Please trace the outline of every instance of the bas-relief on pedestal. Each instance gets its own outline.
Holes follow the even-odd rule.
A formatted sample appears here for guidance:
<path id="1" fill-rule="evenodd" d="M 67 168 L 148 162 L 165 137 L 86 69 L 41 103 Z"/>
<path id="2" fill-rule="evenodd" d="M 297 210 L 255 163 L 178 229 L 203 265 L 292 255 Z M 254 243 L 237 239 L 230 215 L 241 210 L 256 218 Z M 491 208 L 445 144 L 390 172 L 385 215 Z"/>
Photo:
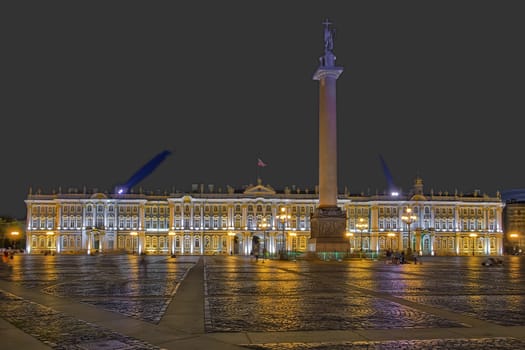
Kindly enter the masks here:
<path id="1" fill-rule="evenodd" d="M 325 252 L 329 253 L 336 252 L 347 253 L 350 249 L 349 241 L 345 239 L 346 223 L 346 214 L 338 207 L 332 208 L 317 208 L 311 218 L 311 238 L 309 241 L 309 252 Z"/>

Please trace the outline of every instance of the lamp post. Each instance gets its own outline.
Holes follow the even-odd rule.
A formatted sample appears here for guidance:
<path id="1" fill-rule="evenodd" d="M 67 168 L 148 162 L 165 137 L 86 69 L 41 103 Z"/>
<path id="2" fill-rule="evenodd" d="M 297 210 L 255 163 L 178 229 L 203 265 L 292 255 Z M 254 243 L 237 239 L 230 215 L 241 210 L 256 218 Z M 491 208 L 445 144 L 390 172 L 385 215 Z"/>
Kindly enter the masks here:
<path id="1" fill-rule="evenodd" d="M 474 257 L 475 253 L 475 242 L 477 235 L 476 233 L 472 233 L 468 235 L 472 238 L 472 254 Z"/>
<path id="2" fill-rule="evenodd" d="M 407 224 L 408 236 L 408 238 L 407 257 L 410 257 L 412 254 L 412 242 L 410 228 L 411 230 L 411 224 L 417 220 L 416 216 L 412 214 L 412 210 L 409 206 L 406 210 L 405 215 L 401 216 L 402 221 L 406 223 Z"/>
<path id="3" fill-rule="evenodd" d="M 363 250 L 363 231 L 368 229 L 368 224 L 363 217 L 359 218 L 359 222 L 357 224 L 356 222 L 356 227 L 360 232 L 360 237 L 361 253 Z"/>
<path id="4" fill-rule="evenodd" d="M 228 234 L 229 238 L 230 254 L 232 256 L 234 252 L 234 239 L 235 233 L 231 231 L 229 231 Z"/>
<path id="5" fill-rule="evenodd" d="M 393 240 L 395 236 L 395 233 L 391 232 L 390 231 L 387 235 L 389 238 L 389 247 L 387 247 L 393 251 Z"/>
<path id="6" fill-rule="evenodd" d="M 54 231 L 47 231 L 46 234 L 46 240 L 47 244 L 46 245 L 48 249 L 46 250 L 45 255 L 50 254 L 51 254 L 51 250 L 48 248 L 53 247 L 54 247 Z M 54 253 L 53 254 L 54 256 Z"/>
<path id="7" fill-rule="evenodd" d="M 135 250 L 134 245 L 136 235 L 137 237 L 137 232 L 133 231 L 131 232 L 130 232 L 132 243 L 132 254 L 135 254 Z"/>
<path id="8" fill-rule="evenodd" d="M 263 257 L 262 261 L 264 264 L 265 258 L 265 256 L 267 252 L 266 239 L 266 231 L 269 226 L 269 224 L 266 219 L 267 218 L 263 218 L 261 223 L 258 224 L 259 228 L 263 230 L 263 237 L 264 235 L 263 242 L 263 251 L 262 253 Z"/>
<path id="9" fill-rule="evenodd" d="M 12 231 L 11 233 L 13 244 L 13 249 L 16 249 L 16 239 L 18 238 L 19 234 L 19 232 L 17 231 Z"/>
<path id="10" fill-rule="evenodd" d="M 293 261 L 297 260 L 296 259 L 296 236 L 297 236 L 296 232 L 290 232 L 289 234 L 292 238 L 291 237 L 292 243 L 291 241 L 292 247 Z"/>
<path id="11" fill-rule="evenodd" d="M 347 232 L 346 235 L 349 239 L 350 251 L 350 253 L 353 253 L 354 248 L 353 245 L 353 238 L 354 234 L 351 232 Z"/>
<path id="12" fill-rule="evenodd" d="M 291 216 L 290 215 L 286 213 L 286 209 L 285 207 L 281 207 L 281 213 L 278 217 L 282 225 L 282 234 L 283 236 L 286 253 L 286 258 L 288 257 L 288 253 L 287 240 L 285 234 L 285 227 L 287 220 L 289 220 Z"/>
<path id="13" fill-rule="evenodd" d="M 513 244 L 511 253 L 514 255 L 521 255 L 522 252 L 520 247 L 521 247 L 520 237 L 519 233 L 511 233 L 509 236 L 509 237 Z"/>
<path id="14" fill-rule="evenodd" d="M 168 234 L 171 238 L 171 256 L 172 258 L 175 257 L 175 237 L 176 233 L 172 231 L 169 231 Z"/>

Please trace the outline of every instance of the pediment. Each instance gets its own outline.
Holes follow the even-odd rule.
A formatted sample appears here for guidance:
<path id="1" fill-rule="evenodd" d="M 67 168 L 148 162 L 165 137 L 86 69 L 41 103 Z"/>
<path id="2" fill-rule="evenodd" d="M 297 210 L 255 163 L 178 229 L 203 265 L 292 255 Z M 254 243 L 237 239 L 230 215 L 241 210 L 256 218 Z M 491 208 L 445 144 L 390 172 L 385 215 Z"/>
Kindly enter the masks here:
<path id="1" fill-rule="evenodd" d="M 99 193 L 95 193 L 89 198 L 94 199 L 107 199 L 107 196 L 103 193 L 97 192 Z"/>
<path id="2" fill-rule="evenodd" d="M 251 195 L 274 195 L 277 193 L 276 192 L 272 187 L 268 185 L 263 185 L 259 180 L 258 184 L 247 188 L 244 192 L 244 194 Z"/>
<path id="3" fill-rule="evenodd" d="M 417 201 L 424 201 L 428 199 L 423 195 L 421 194 L 417 194 L 413 195 L 410 199 L 410 200 Z"/>

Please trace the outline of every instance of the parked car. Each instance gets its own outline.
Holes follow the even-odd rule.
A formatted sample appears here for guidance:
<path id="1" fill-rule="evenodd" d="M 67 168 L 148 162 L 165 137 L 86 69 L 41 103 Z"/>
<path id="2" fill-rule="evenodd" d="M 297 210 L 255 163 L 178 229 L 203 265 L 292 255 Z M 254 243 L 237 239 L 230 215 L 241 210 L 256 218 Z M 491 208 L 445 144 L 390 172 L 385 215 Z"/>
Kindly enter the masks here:
<path id="1" fill-rule="evenodd" d="M 489 258 L 488 258 L 481 263 L 483 267 L 484 266 L 494 266 L 503 265 L 503 260 L 496 258 L 491 257 Z"/>

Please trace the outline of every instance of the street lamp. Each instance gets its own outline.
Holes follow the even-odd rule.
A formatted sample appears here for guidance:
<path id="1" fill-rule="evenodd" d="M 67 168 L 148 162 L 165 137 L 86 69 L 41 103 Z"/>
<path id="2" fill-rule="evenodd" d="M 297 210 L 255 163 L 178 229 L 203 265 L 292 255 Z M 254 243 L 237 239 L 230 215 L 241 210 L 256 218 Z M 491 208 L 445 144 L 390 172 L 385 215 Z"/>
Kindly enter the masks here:
<path id="1" fill-rule="evenodd" d="M 285 234 L 285 227 L 287 220 L 288 220 L 292 217 L 290 215 L 286 213 L 286 209 L 285 207 L 281 207 L 281 213 L 278 217 L 282 225 L 282 234 L 284 239 L 284 243 L 286 251 L 286 258 L 288 254 L 287 250 L 287 240 Z"/>
<path id="2" fill-rule="evenodd" d="M 47 245 L 47 249 L 44 254 L 46 255 L 51 254 L 51 252 L 50 248 L 53 248 L 55 243 L 54 242 L 54 237 L 53 237 L 55 233 L 54 231 L 47 231 L 46 233 L 47 239 L 46 237 Z"/>
<path id="3" fill-rule="evenodd" d="M 16 249 L 16 239 L 18 238 L 19 232 L 17 231 L 12 231 L 11 234 L 13 242 L 13 249 Z"/>
<path id="4" fill-rule="evenodd" d="M 234 251 L 234 240 L 235 232 L 229 231 L 228 233 L 229 239 L 230 251 L 230 255 L 233 255 Z"/>
<path id="5" fill-rule="evenodd" d="M 390 231 L 387 235 L 389 238 L 389 242 L 390 240 L 389 247 L 387 247 L 393 251 L 393 240 L 395 236 L 395 233 L 391 232 Z"/>
<path id="6" fill-rule="evenodd" d="M 475 243 L 477 242 L 475 242 L 477 235 L 476 233 L 470 233 L 469 236 L 472 237 L 472 254 L 474 257 L 475 253 Z"/>
<path id="7" fill-rule="evenodd" d="M 511 233 L 509 237 L 513 242 L 512 255 L 521 254 L 520 241 L 519 234 L 517 233 Z M 517 247 L 516 245 L 517 242 Z"/>
<path id="8" fill-rule="evenodd" d="M 259 228 L 263 230 L 264 239 L 263 240 L 263 250 L 262 255 L 263 253 L 263 258 L 262 262 L 264 263 L 265 259 L 265 256 L 267 252 L 266 239 L 266 231 L 269 226 L 270 226 L 266 219 L 267 218 L 263 218 L 261 223 L 258 224 Z"/>
<path id="9" fill-rule="evenodd" d="M 172 258 L 175 257 L 175 237 L 176 233 L 173 231 L 169 231 L 168 234 L 171 238 L 171 256 Z"/>
<path id="10" fill-rule="evenodd" d="M 135 240 L 136 235 L 137 237 L 137 232 L 133 231 L 131 232 L 130 232 L 132 243 L 132 254 L 135 254 L 134 244 Z"/>
<path id="11" fill-rule="evenodd" d="M 296 232 L 290 232 L 289 234 L 292 238 L 292 245 L 293 261 L 297 260 L 296 259 L 296 236 L 297 236 Z"/>
<path id="12" fill-rule="evenodd" d="M 347 232 L 346 235 L 349 239 L 350 251 L 350 253 L 353 253 L 353 248 L 354 250 L 353 243 L 353 238 L 354 234 L 351 232 Z"/>
<path id="13" fill-rule="evenodd" d="M 417 220 L 416 216 L 412 214 L 412 209 L 408 207 L 406 210 L 405 215 L 401 216 L 402 221 L 406 223 L 407 224 L 408 232 L 408 240 L 407 257 L 410 257 L 412 254 L 412 242 L 410 233 L 411 225 L 411 224 Z"/>
<path id="14" fill-rule="evenodd" d="M 363 231 L 368 229 L 368 224 L 363 217 L 359 218 L 359 222 L 357 223 L 356 224 L 356 228 L 360 231 L 360 235 L 361 253 L 363 250 Z"/>

